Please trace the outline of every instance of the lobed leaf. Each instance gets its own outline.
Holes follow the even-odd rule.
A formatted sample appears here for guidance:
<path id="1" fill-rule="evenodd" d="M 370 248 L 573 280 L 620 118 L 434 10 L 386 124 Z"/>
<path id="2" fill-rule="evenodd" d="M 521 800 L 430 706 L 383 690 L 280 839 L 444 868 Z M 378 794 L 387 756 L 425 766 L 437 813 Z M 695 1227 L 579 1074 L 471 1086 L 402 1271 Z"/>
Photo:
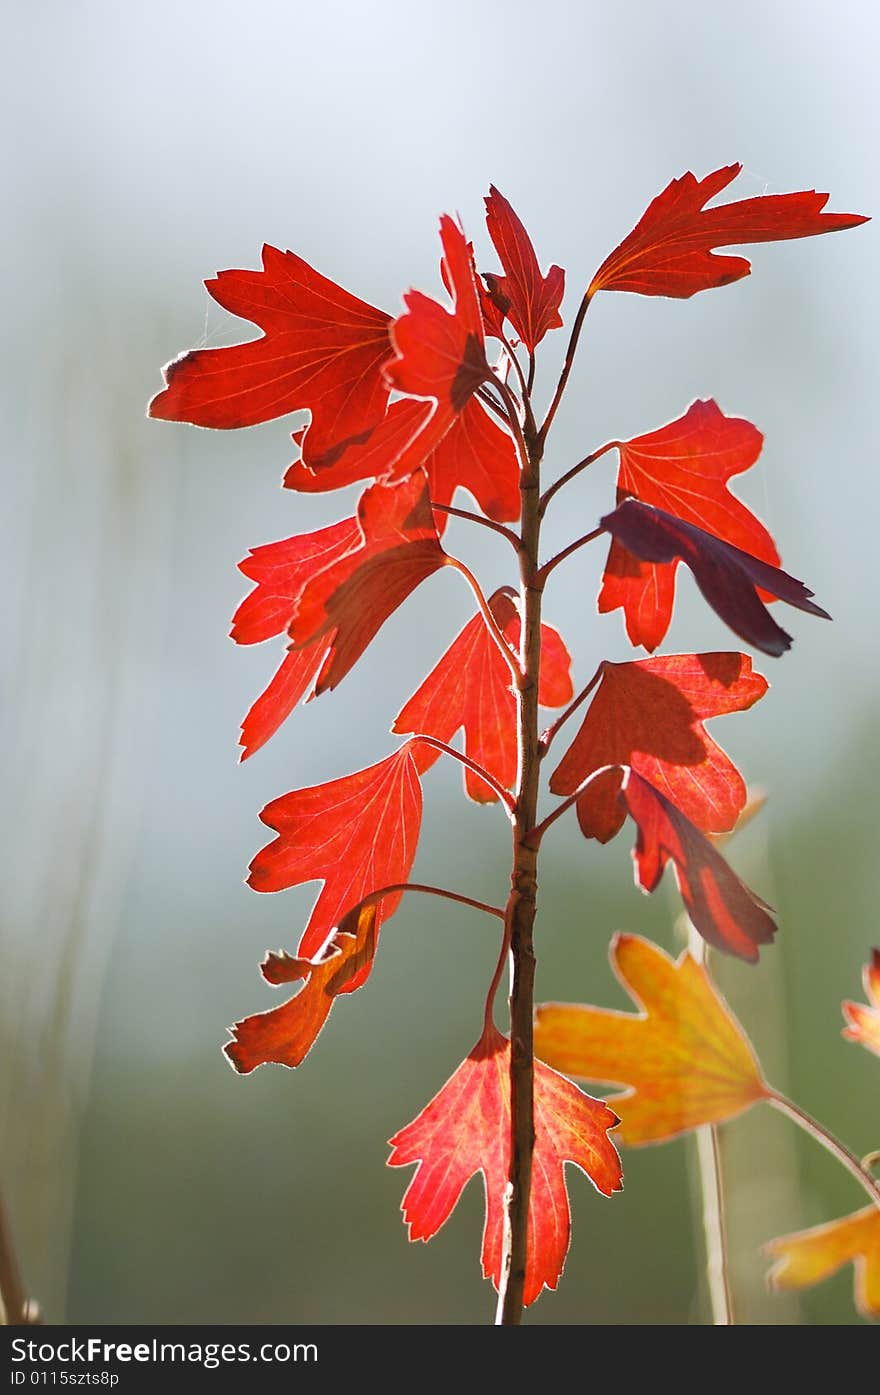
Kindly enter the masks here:
<path id="1" fill-rule="evenodd" d="M 485 201 L 488 231 L 503 268 L 505 275 L 485 274 L 484 279 L 492 302 L 501 319 L 507 318 L 518 337 L 531 354 L 549 330 L 561 327 L 562 321 L 559 310 L 565 287 L 565 272 L 557 265 L 552 266 L 546 277 L 542 275 L 530 237 L 510 204 L 493 185 Z"/>
<path id="2" fill-rule="evenodd" d="M 880 1056 L 880 949 L 874 948 L 871 962 L 864 967 L 862 975 L 865 993 L 870 1006 L 846 1000 L 842 1005 L 843 1013 L 848 1025 L 842 1031 L 843 1038 L 860 1043 L 867 1049 Z"/>
<path id="3" fill-rule="evenodd" d="M 851 228 L 868 220 L 860 215 L 823 213 L 829 195 L 812 191 L 775 195 L 764 195 L 709 208 L 705 205 L 726 188 L 740 173 L 743 165 L 736 163 L 719 169 L 699 180 L 690 171 L 673 181 L 653 200 L 635 227 L 603 262 L 589 286 L 590 297 L 600 291 L 627 291 L 645 295 L 687 298 L 702 290 L 722 286 L 747 276 L 751 269 L 748 259 L 737 255 L 715 255 L 718 248 L 801 238 Z"/>
<path id="4" fill-rule="evenodd" d="M 866 1318 L 880 1318 L 880 1207 L 870 1206 L 849 1216 L 812 1228 L 777 1238 L 766 1246 L 766 1252 L 777 1261 L 767 1278 L 773 1289 L 802 1289 L 820 1283 L 850 1262 L 854 1267 L 854 1298 L 859 1312 Z"/>
<path id="5" fill-rule="evenodd" d="M 468 1180 L 479 1171 L 484 1177 L 486 1213 L 482 1247 L 483 1274 L 500 1286 L 503 1231 L 503 1200 L 508 1177 L 510 1146 L 510 1043 L 490 1024 L 471 1053 L 419 1116 L 390 1140 L 389 1166 L 418 1165 L 401 1204 L 411 1240 L 429 1240 L 449 1218 Z M 588 1096 L 541 1062 L 535 1062 L 535 1147 L 530 1208 L 524 1303 L 531 1304 L 545 1287 L 557 1287 L 570 1241 L 570 1211 L 563 1166 L 569 1161 L 580 1168 L 602 1194 L 609 1196 L 623 1185 L 619 1157 L 607 1133 L 618 1121 L 608 1106 Z"/>
<path id="6" fill-rule="evenodd" d="M 608 1101 L 621 1117 L 620 1136 L 623 1142 L 634 1145 L 663 1142 L 693 1128 L 730 1119 L 769 1094 L 754 1051 L 706 968 L 685 951 L 674 961 L 662 948 L 639 936 L 618 934 L 611 941 L 610 958 L 615 974 L 640 1011 L 636 1014 L 580 1005 L 553 1003 L 538 1006 L 535 1027 L 535 1051 L 543 1060 L 565 1074 L 598 1083 L 625 1086 L 627 1092 Z"/>

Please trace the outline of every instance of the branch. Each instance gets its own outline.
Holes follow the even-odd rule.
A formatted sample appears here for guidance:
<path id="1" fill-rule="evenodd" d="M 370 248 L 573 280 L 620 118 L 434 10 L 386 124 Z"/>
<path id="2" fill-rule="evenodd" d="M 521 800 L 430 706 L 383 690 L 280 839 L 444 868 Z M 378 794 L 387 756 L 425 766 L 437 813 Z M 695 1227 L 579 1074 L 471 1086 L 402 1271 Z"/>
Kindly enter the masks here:
<path id="1" fill-rule="evenodd" d="M 432 509 L 467 521 L 479 524 L 498 533 L 506 539 L 518 553 L 520 548 L 520 541 L 518 535 L 510 529 L 480 514 L 448 505 L 431 502 Z"/>
<path id="2" fill-rule="evenodd" d="M 505 805 L 511 817 L 515 817 L 516 809 L 515 800 L 508 790 L 488 770 L 454 747 L 433 736 L 422 734 L 415 734 L 409 739 L 413 742 L 419 741 L 432 746 L 446 754 L 451 756 L 473 772 L 493 789 Z"/>
<path id="3" fill-rule="evenodd" d="M 573 327 L 566 353 L 563 367 L 551 405 L 539 433 L 539 440 L 542 446 L 545 441 L 566 387 L 573 363 L 582 327 L 590 302 L 590 295 L 588 290 L 580 305 Z"/>
<path id="4" fill-rule="evenodd" d="M 492 637 L 499 648 L 514 677 L 514 681 L 518 684 L 522 676 L 521 670 L 516 658 L 493 615 L 483 592 L 475 576 L 463 562 L 448 555 L 445 563 L 461 573 L 470 586 L 476 598 L 480 612 Z"/>
<path id="5" fill-rule="evenodd" d="M 540 743 L 542 759 L 546 754 L 559 730 L 581 706 L 589 696 L 599 681 L 604 670 L 604 660 L 597 668 L 589 682 L 573 700 L 559 717 L 545 730 Z"/>
<path id="6" fill-rule="evenodd" d="M 790 1118 L 841 1163 L 861 1185 L 876 1206 L 880 1207 L 880 1183 L 855 1155 L 826 1128 L 792 1101 L 776 1091 L 772 1091 L 767 1097 L 767 1102 Z"/>
<path id="7" fill-rule="evenodd" d="M 612 441 L 605 444 L 586 457 L 570 469 L 545 491 L 541 499 L 540 510 L 543 517 L 551 500 L 557 492 L 598 459 L 613 449 L 619 449 L 620 443 L 616 441 Z"/>
<path id="8" fill-rule="evenodd" d="M 552 571 L 571 555 L 582 547 L 588 544 L 604 533 L 606 529 L 598 527 L 589 533 L 576 540 L 542 566 L 536 576 L 536 582 L 543 586 Z"/>

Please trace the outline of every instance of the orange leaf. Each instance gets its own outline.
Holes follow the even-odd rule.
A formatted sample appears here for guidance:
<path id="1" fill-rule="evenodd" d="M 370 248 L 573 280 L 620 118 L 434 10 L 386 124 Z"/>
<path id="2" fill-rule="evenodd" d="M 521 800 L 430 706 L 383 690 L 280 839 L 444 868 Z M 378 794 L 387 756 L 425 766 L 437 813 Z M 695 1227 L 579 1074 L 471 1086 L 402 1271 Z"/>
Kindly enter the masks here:
<path id="1" fill-rule="evenodd" d="M 322 785 L 294 791 L 272 801 L 261 813 L 261 820 L 278 833 L 278 837 L 258 853 L 251 864 L 248 884 L 259 892 L 274 892 L 319 879 L 324 882 L 297 951 L 300 956 L 309 959 L 322 950 L 330 932 L 339 926 L 344 915 L 369 894 L 385 886 L 406 882 L 415 856 L 422 811 L 421 786 L 408 745 L 371 767 Z M 400 903 L 400 893 L 385 898 L 380 919 L 389 917 Z"/>
<path id="2" fill-rule="evenodd" d="M 422 733 L 448 743 L 459 727 L 465 730 L 464 753 L 497 778 L 506 789 L 512 788 L 516 777 L 517 757 L 516 702 L 512 688 L 510 670 L 479 613 L 463 629 L 392 724 L 394 733 Z M 539 700 L 542 706 L 559 707 L 571 700 L 570 657 L 559 634 L 543 624 Z M 514 651 L 520 638 L 520 618 L 509 591 L 503 587 L 489 599 L 490 609 Z M 465 789 L 470 798 L 481 803 L 497 802 L 498 794 L 472 771 L 465 768 Z M 439 758 L 439 750 L 416 742 L 413 752 L 421 774 Z"/>
<path id="3" fill-rule="evenodd" d="M 231 1030 L 233 1039 L 223 1049 L 238 1073 L 247 1074 L 263 1063 L 276 1063 L 292 1068 L 301 1064 L 322 1029 L 337 996 L 354 990 L 367 975 L 373 960 L 381 917 L 379 905 L 356 908 L 342 920 L 337 931 L 313 959 L 291 957 L 283 951 L 268 955 L 261 966 L 263 977 L 273 985 L 304 981 L 300 992 L 280 1007 L 257 1014 L 235 1023 Z"/>
<path id="4" fill-rule="evenodd" d="M 510 1042 L 489 1025 L 472 1052 L 418 1117 L 390 1140 L 389 1166 L 418 1165 L 401 1204 L 411 1240 L 429 1240 L 449 1218 L 468 1180 L 479 1171 L 484 1177 L 486 1207 L 482 1249 L 483 1274 L 499 1286 L 502 1260 L 503 1204 L 509 1165 L 510 1137 L 509 1079 Z M 524 1302 L 533 1303 L 544 1287 L 555 1288 L 560 1278 L 570 1240 L 570 1213 L 563 1164 L 574 1162 L 606 1197 L 622 1187 L 620 1161 L 607 1133 L 618 1120 L 602 1102 L 592 1099 L 547 1066 L 535 1062 L 535 1142 Z"/>
<path id="5" fill-rule="evenodd" d="M 774 1239 L 766 1247 L 766 1252 L 778 1261 L 767 1277 L 773 1289 L 799 1289 L 812 1286 L 828 1278 L 848 1262 L 854 1265 L 854 1293 L 856 1306 L 862 1315 L 869 1318 L 880 1318 L 880 1207 L 870 1206 L 860 1211 L 829 1223 Z"/>
<path id="6" fill-rule="evenodd" d="M 704 205 L 728 186 L 743 169 L 738 163 L 718 169 L 699 181 L 690 171 L 672 182 L 654 199 L 634 229 L 603 262 L 589 288 L 591 297 L 602 289 L 685 299 L 702 290 L 728 284 L 750 274 L 750 263 L 743 256 L 716 256 L 713 249 L 755 243 L 794 239 L 850 228 L 868 220 L 859 215 L 822 213 L 829 196 L 811 191 L 755 197 L 707 209 Z"/>
<path id="7" fill-rule="evenodd" d="M 665 790 L 672 801 L 689 819 L 706 832 L 726 832 L 734 826 L 747 798 L 746 786 L 732 762 L 706 733 L 702 723 L 708 718 L 749 708 L 767 692 L 767 681 L 753 670 L 750 658 L 737 652 L 673 656 L 602 666 L 602 677 L 579 732 L 550 780 L 553 793 L 572 794 L 593 772 L 606 765 L 629 765 L 657 788 Z M 585 835 L 606 842 L 620 830 L 626 812 L 614 796 L 621 780 L 615 780 L 592 781 L 576 804 L 579 822 Z"/>
<path id="8" fill-rule="evenodd" d="M 265 245 L 262 271 L 226 270 L 204 284 L 214 299 L 231 313 L 253 322 L 263 330 L 263 337 L 247 343 L 190 352 L 165 367 L 166 388 L 153 399 L 147 411 L 152 417 L 223 429 L 255 425 L 305 408 L 313 417 L 306 442 L 307 464 L 326 464 L 378 423 L 385 411 L 389 390 L 380 369 L 390 354 L 389 317 L 322 276 L 297 255 Z"/>
<path id="9" fill-rule="evenodd" d="M 685 950 L 675 962 L 658 946 L 639 936 L 620 934 L 611 941 L 610 958 L 616 975 L 642 1012 L 633 1014 L 587 1006 L 549 1003 L 537 1008 L 535 1051 L 544 1060 L 566 1074 L 599 1083 L 629 1086 L 627 1092 L 609 1101 L 621 1117 L 621 1138 L 625 1143 L 637 1145 L 664 1141 L 691 1129 L 728 1120 L 768 1094 L 757 1059 L 745 1035 L 704 967 Z"/>
<path id="10" fill-rule="evenodd" d="M 650 433 L 619 443 L 619 468 L 617 484 L 618 504 L 629 495 L 692 524 L 774 566 L 781 560 L 771 535 L 757 517 L 729 491 L 728 480 L 753 466 L 760 453 L 764 437 L 745 419 L 725 416 L 712 399 L 694 402 L 682 417 Z M 603 614 L 622 607 L 630 642 L 653 652 L 665 637 L 672 615 L 678 562 L 654 563 L 638 559 L 616 537 L 611 544 L 597 607 Z"/>
<path id="11" fill-rule="evenodd" d="M 863 982 L 866 996 L 872 1006 L 846 1001 L 841 1006 L 848 1025 L 841 1033 L 846 1039 L 859 1042 L 869 1050 L 880 1056 L 880 949 L 875 948 L 872 953 L 872 961 L 863 968 Z"/>

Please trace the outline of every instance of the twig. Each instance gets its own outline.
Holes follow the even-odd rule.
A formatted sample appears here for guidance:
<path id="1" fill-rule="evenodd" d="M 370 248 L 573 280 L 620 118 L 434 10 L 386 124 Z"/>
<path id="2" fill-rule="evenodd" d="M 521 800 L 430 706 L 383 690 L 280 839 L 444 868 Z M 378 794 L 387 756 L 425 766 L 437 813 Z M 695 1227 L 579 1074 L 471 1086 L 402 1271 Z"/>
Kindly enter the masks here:
<path id="1" fill-rule="evenodd" d="M 514 798 L 498 779 L 485 768 L 454 747 L 433 736 L 422 734 L 416 734 L 409 740 L 432 746 L 455 759 L 475 774 L 493 789 L 505 805 L 512 818 L 516 808 Z"/>

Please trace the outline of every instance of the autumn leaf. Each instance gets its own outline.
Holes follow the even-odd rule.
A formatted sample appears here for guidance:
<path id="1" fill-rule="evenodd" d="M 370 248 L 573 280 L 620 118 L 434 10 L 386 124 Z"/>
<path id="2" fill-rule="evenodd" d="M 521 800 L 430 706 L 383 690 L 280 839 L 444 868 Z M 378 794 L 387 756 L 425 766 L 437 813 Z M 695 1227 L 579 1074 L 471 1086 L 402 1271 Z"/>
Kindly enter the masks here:
<path id="1" fill-rule="evenodd" d="M 552 792 L 570 795 L 601 766 L 630 766 L 656 788 L 664 790 L 675 806 L 704 832 L 717 833 L 731 830 L 747 800 L 746 784 L 727 755 L 704 731 L 703 720 L 752 707 L 767 691 L 767 680 L 753 671 L 750 658 L 737 652 L 672 656 L 617 664 L 604 662 L 600 682 L 578 734 L 550 779 Z M 621 776 L 613 772 L 609 778 L 591 781 L 576 804 L 578 820 L 585 835 L 606 843 L 618 833 L 626 813 L 617 797 Z"/>
<path id="2" fill-rule="evenodd" d="M 760 597 L 761 590 L 803 611 L 830 620 L 830 615 L 810 599 L 814 593 L 787 573 L 666 512 L 629 497 L 599 523 L 632 554 L 644 561 L 666 563 L 682 560 L 688 565 L 701 592 L 714 611 L 739 637 L 769 655 L 778 656 L 790 649 L 791 637 L 775 622 Z"/>
<path id="3" fill-rule="evenodd" d="M 842 1031 L 843 1038 L 860 1043 L 869 1050 L 880 1056 L 880 949 L 874 948 L 871 962 L 864 967 L 863 976 L 864 990 L 871 1006 L 846 1000 L 841 1007 L 848 1024 Z"/>
<path id="4" fill-rule="evenodd" d="M 775 567 L 780 559 L 771 535 L 757 517 L 729 491 L 728 480 L 753 466 L 760 453 L 763 439 L 760 432 L 745 419 L 724 416 L 713 400 L 695 401 L 681 418 L 642 436 L 616 444 L 619 454 L 617 502 L 632 496 L 708 532 Z M 653 653 L 666 635 L 673 612 L 677 560 L 662 564 L 637 559 L 615 538 L 612 542 L 597 606 L 602 614 L 622 607 L 630 641 Z"/>
<path id="5" fill-rule="evenodd" d="M 432 413 L 432 404 L 406 398 L 391 404 L 386 417 L 364 445 L 352 448 L 332 471 L 312 471 L 299 461 L 290 466 L 285 476 L 285 486 L 303 492 L 322 492 L 368 478 L 397 481 L 421 467 L 427 476 L 430 496 L 434 504 L 450 505 L 457 488 L 467 490 L 487 517 L 499 522 L 515 521 L 520 513 L 519 467 L 512 438 L 489 415 L 474 397 L 469 400 L 433 449 L 427 436 L 421 434 Z M 439 511 L 434 517 L 440 534 L 448 519 Z"/>
<path id="6" fill-rule="evenodd" d="M 329 648 L 315 683 L 315 694 L 334 689 L 359 659 L 385 621 L 425 579 L 449 561 L 441 546 L 433 519 L 424 472 L 419 472 L 398 484 L 376 483 L 365 490 L 358 504 L 358 518 L 362 544 L 317 572 L 299 594 L 289 630 L 298 648 L 328 636 Z"/>
<path id="7" fill-rule="evenodd" d="M 165 368 L 166 387 L 149 403 L 149 416 L 223 429 L 254 425 L 307 408 L 312 416 L 305 444 L 305 458 L 310 466 L 331 464 L 352 441 L 357 441 L 383 418 L 389 393 L 381 368 L 390 355 L 389 317 L 322 276 L 297 255 L 265 245 L 262 271 L 230 270 L 205 283 L 210 295 L 224 308 L 261 328 L 263 337 L 243 344 L 191 351 Z"/>
<path id="8" fill-rule="evenodd" d="M 301 990 L 283 1005 L 237 1022 L 231 1029 L 233 1040 L 224 1047 L 225 1053 L 238 1073 L 247 1074 L 262 1064 L 273 1063 L 293 1068 L 302 1063 L 323 1027 L 337 996 L 354 990 L 368 974 L 373 960 L 381 917 L 378 904 L 354 908 L 341 922 L 339 927 L 313 959 L 288 956 L 284 951 L 267 955 L 261 967 L 263 977 L 274 986 L 302 981 Z"/>
<path id="9" fill-rule="evenodd" d="M 490 186 L 490 192 L 485 201 L 488 231 L 504 271 L 505 275 L 483 274 L 492 301 L 502 318 L 507 318 L 518 337 L 531 354 L 548 331 L 562 326 L 559 308 L 564 293 L 565 273 L 559 266 L 552 266 L 546 277 L 542 275 L 531 240 L 525 228 L 509 203 L 494 186 Z"/>
<path id="10" fill-rule="evenodd" d="M 767 1279 L 772 1289 L 781 1290 L 811 1287 L 831 1276 L 848 1263 L 854 1264 L 854 1298 L 858 1310 L 865 1318 L 880 1318 L 880 1207 L 870 1206 L 844 1218 L 775 1239 L 766 1246 L 766 1252 L 777 1260 Z"/>
<path id="11" fill-rule="evenodd" d="M 637 885 L 650 894 L 658 887 L 667 863 L 673 862 L 678 887 L 692 923 L 707 942 L 728 953 L 755 963 L 759 946 L 772 940 L 776 930 L 768 905 L 740 880 L 706 837 L 667 797 L 631 769 L 625 776 L 621 797 L 638 830 L 634 856 Z"/>
<path id="12" fill-rule="evenodd" d="M 551 1003 L 538 1006 L 535 1027 L 535 1050 L 542 1060 L 565 1074 L 600 1084 L 626 1086 L 626 1093 L 608 1100 L 621 1118 L 620 1137 L 628 1145 L 663 1142 L 693 1128 L 730 1119 L 769 1094 L 750 1043 L 708 973 L 686 950 L 674 961 L 662 948 L 639 936 L 619 934 L 611 940 L 610 957 L 615 974 L 641 1011 L 633 1013 L 572 1004 Z"/>
<path id="13" fill-rule="evenodd" d="M 266 806 L 259 817 L 279 836 L 256 855 L 251 864 L 248 884 L 259 892 L 276 892 L 318 879 L 324 883 L 300 942 L 297 955 L 310 960 L 323 949 L 330 933 L 339 927 L 345 914 L 372 892 L 407 881 L 415 855 L 421 821 L 422 801 L 418 773 L 408 745 L 373 766 L 336 780 L 283 795 Z M 400 892 L 384 899 L 376 926 L 395 911 L 400 902 Z"/>
<path id="14" fill-rule="evenodd" d="M 449 1218 L 470 1178 L 481 1171 L 485 1189 L 486 1215 L 482 1247 L 483 1274 L 499 1287 L 502 1261 L 503 1201 L 508 1175 L 510 1144 L 509 1068 L 510 1042 L 489 1025 L 471 1053 L 419 1116 L 390 1140 L 389 1166 L 419 1164 L 403 1199 L 402 1209 L 411 1240 L 429 1240 Z M 619 1157 L 607 1133 L 618 1122 L 611 1110 L 538 1061 L 535 1065 L 535 1143 L 524 1298 L 525 1305 L 535 1301 L 544 1287 L 555 1288 L 561 1275 L 570 1240 L 570 1212 L 563 1167 L 568 1161 L 581 1169 L 601 1194 L 608 1196 L 622 1187 Z"/>
<path id="15" fill-rule="evenodd" d="M 850 228 L 867 221 L 862 215 L 822 213 L 829 195 L 813 191 L 759 196 L 709 208 L 704 206 L 727 187 L 743 169 L 741 163 L 720 168 L 699 181 L 690 171 L 673 181 L 653 200 L 636 226 L 600 266 L 589 288 L 589 297 L 600 291 L 627 291 L 645 295 L 687 298 L 700 291 L 728 284 L 750 274 L 750 262 L 742 256 L 715 255 L 717 248 L 801 238 Z"/>
<path id="16" fill-rule="evenodd" d="M 433 400 L 435 407 L 418 440 L 408 450 L 421 452 L 421 459 L 438 445 L 478 388 L 492 377 L 485 353 L 484 325 L 470 248 L 459 226 L 446 215 L 441 220 L 444 280 L 453 295 L 454 305 L 452 312 L 417 290 L 409 291 L 404 298 L 406 312 L 393 322 L 390 333 L 396 356 L 384 368 L 389 386 L 411 397 Z M 397 468 L 403 474 L 421 462 L 401 456 Z"/>
<path id="17" fill-rule="evenodd" d="M 465 729 L 464 750 L 471 759 L 495 776 L 504 788 L 511 789 L 515 781 L 517 764 L 516 704 L 509 668 L 479 613 L 463 629 L 429 675 L 400 712 L 391 729 L 396 733 L 422 733 L 448 743 L 459 728 Z M 539 702 L 546 707 L 560 707 L 571 699 L 570 656 L 558 632 L 543 624 Z M 489 606 L 511 648 L 517 652 L 520 635 L 520 618 L 509 588 L 502 588 L 489 599 Z M 467 795 L 478 802 L 497 802 L 498 794 L 467 767 L 464 776 Z M 438 749 L 415 742 L 413 755 L 422 774 L 440 757 Z"/>
<path id="18" fill-rule="evenodd" d="M 238 644 L 258 644 L 288 629 L 293 618 L 296 602 L 310 576 L 354 550 L 362 537 L 357 519 L 346 519 L 329 527 L 253 549 L 238 568 L 255 583 L 253 590 L 240 604 L 233 618 L 231 636 Z M 317 675 L 330 644 L 330 637 L 324 634 L 302 648 L 288 651 L 271 682 L 249 710 L 241 726 L 242 760 L 253 754 L 269 739 L 288 716 Z"/>

